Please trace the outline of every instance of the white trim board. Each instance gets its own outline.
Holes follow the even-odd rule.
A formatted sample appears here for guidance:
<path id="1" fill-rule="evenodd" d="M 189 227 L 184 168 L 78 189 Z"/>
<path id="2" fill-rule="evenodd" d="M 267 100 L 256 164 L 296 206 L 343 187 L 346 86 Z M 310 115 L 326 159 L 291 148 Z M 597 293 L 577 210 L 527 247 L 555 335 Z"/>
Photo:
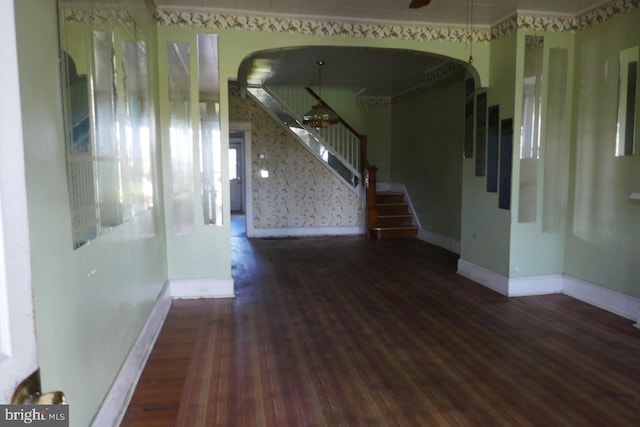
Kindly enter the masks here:
<path id="1" fill-rule="evenodd" d="M 169 285 L 170 295 L 172 299 L 187 299 L 210 298 L 235 298 L 234 287 L 234 282 L 232 278 L 228 279 L 178 279 L 170 280 Z"/>
<path id="2" fill-rule="evenodd" d="M 344 227 L 312 227 L 290 228 L 255 228 L 251 229 L 247 228 L 247 237 L 254 238 L 277 237 L 292 237 L 315 236 L 331 236 L 354 235 L 363 235 L 365 231 L 363 226 L 348 226 Z"/>
<path id="3" fill-rule="evenodd" d="M 120 424 L 124 416 L 143 369 L 158 337 L 170 308 L 171 302 L 169 291 L 169 284 L 167 283 L 156 301 L 146 322 L 138 336 L 105 398 L 92 423 L 93 427 L 116 426 Z"/>
<path id="4" fill-rule="evenodd" d="M 616 291 L 593 284 L 571 276 L 564 276 L 563 285 L 563 293 L 590 304 L 626 318 L 640 322 L 640 299 L 629 296 Z"/>
<path id="5" fill-rule="evenodd" d="M 628 319 L 635 321 L 635 326 L 640 328 L 640 298 L 633 297 L 565 274 L 509 278 L 490 271 L 461 259 L 458 262 L 458 274 L 468 278 L 480 284 L 504 295 L 512 297 L 561 293 Z"/>
<path id="6" fill-rule="evenodd" d="M 131 349 L 92 423 L 92 427 L 115 426 L 120 424 L 125 414 L 136 386 L 164 323 L 173 299 L 220 298 L 231 298 L 235 296 L 233 279 L 183 279 L 168 281 L 159 296 L 146 322 Z"/>
<path id="7" fill-rule="evenodd" d="M 461 258 L 458 261 L 458 266 L 457 273 L 475 282 L 506 296 L 509 294 L 509 282 L 508 278 L 466 261 Z"/>

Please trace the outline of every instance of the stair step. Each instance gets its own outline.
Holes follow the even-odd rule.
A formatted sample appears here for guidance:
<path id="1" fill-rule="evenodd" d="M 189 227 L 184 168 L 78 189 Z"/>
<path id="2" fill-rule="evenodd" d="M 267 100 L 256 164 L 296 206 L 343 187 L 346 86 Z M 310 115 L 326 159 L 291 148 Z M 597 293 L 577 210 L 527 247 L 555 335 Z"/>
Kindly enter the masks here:
<path id="1" fill-rule="evenodd" d="M 391 215 L 404 214 L 409 214 L 409 208 L 407 203 L 377 203 L 376 208 L 379 216 Z"/>
<path id="2" fill-rule="evenodd" d="M 418 233 L 418 227 L 374 227 L 369 230 L 371 238 L 378 240 L 387 239 L 412 238 L 416 237 Z"/>
<path id="3" fill-rule="evenodd" d="M 385 228 L 390 227 L 394 227 L 411 226 L 413 223 L 413 216 L 409 214 L 404 214 L 400 215 L 377 215 L 377 227 Z"/>
<path id="4" fill-rule="evenodd" d="M 376 193 L 376 202 L 380 204 L 395 203 L 402 203 L 405 201 L 403 192 L 395 192 L 383 191 Z"/>

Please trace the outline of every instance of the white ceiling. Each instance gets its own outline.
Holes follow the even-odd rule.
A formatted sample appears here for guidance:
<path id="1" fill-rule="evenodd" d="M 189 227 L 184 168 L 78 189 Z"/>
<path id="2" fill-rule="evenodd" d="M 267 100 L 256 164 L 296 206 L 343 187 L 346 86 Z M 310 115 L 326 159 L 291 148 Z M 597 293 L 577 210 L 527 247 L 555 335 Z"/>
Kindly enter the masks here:
<path id="1" fill-rule="evenodd" d="M 350 88 L 360 96 L 381 97 L 394 96 L 410 91 L 425 82 L 427 73 L 450 61 L 451 59 L 432 54 L 395 49 L 351 47 L 313 46 L 298 47 L 257 52 L 244 60 L 238 72 L 238 79 L 241 84 L 275 86 L 281 85 L 317 87 L 319 75 L 317 61 L 321 59 L 325 63 L 322 67 L 322 85 L 326 87 Z"/>
<path id="2" fill-rule="evenodd" d="M 419 9 L 412 9 L 408 7 L 410 0 L 154 0 L 159 8 L 186 10 L 198 10 L 225 13 L 309 17 L 370 21 L 397 22 L 465 26 L 468 21 L 468 0 L 432 0 L 429 5 Z M 598 0 L 472 0 L 473 26 L 486 26 L 493 25 L 512 15 L 517 11 L 526 12 L 530 14 L 575 16 L 581 14 L 608 1 Z"/>

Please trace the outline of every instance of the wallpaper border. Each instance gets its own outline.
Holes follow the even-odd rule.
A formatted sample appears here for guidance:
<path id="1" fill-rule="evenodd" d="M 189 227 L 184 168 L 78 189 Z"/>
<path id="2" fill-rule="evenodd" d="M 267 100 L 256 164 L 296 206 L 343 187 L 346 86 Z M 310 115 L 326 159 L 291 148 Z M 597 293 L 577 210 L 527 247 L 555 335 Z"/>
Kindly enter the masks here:
<path id="1" fill-rule="evenodd" d="M 423 41 L 463 42 L 482 43 L 501 38 L 517 30 L 548 32 L 574 32 L 584 30 L 612 18 L 625 14 L 638 8 L 640 0 L 614 0 L 573 18 L 517 14 L 488 29 L 484 28 L 480 29 L 453 28 L 413 25 L 396 25 L 380 23 L 361 23 L 315 19 L 223 14 L 163 9 L 157 10 L 155 16 L 158 23 L 162 25 L 200 28 L 205 29 L 230 29 L 257 32 L 265 32 L 288 33 L 319 36 L 338 36 L 360 38 Z"/>

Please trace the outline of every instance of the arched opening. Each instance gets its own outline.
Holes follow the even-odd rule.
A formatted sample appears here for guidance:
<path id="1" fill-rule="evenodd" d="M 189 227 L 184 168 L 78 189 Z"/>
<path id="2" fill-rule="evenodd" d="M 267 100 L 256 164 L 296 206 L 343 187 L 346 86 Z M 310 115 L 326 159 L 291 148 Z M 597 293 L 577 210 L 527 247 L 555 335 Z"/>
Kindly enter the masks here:
<path id="1" fill-rule="evenodd" d="M 324 86 L 331 87 L 349 88 L 359 97 L 397 97 L 430 83 L 436 79 L 445 78 L 450 74 L 462 68 L 474 79 L 476 87 L 480 87 L 478 72 L 472 65 L 458 59 L 432 53 L 403 49 L 337 46 L 299 46 L 258 51 L 249 55 L 241 62 L 238 72 L 238 81 L 241 86 L 282 85 L 315 86 L 318 82 L 317 60 L 325 61 L 322 77 Z"/>
<path id="2" fill-rule="evenodd" d="M 474 81 L 473 87 L 480 87 L 479 74 L 472 65 L 458 59 L 432 53 L 403 49 L 333 46 L 300 46 L 262 50 L 246 56 L 238 68 L 238 84 L 250 92 L 257 87 L 275 88 L 292 86 L 317 88 L 319 84 L 317 60 L 325 61 L 322 71 L 323 98 L 342 117 L 360 133 L 367 135 L 367 151 L 370 162 L 378 167 L 379 183 L 386 184 L 381 191 L 406 191 L 414 216 L 413 224 L 431 240 L 435 236 L 442 246 L 459 252 L 461 220 L 462 168 L 465 128 L 465 99 L 468 81 Z M 301 178 L 299 173 L 292 173 L 277 186 L 274 179 L 259 183 L 275 195 L 286 197 L 287 203 L 293 206 L 303 204 L 298 200 L 290 201 L 300 184 L 290 184 Z M 255 147 L 261 147 L 254 154 L 256 164 L 268 163 L 281 154 L 270 151 L 262 137 L 257 135 Z M 340 200 L 334 202 L 332 213 L 342 208 Z M 278 208 L 266 203 L 262 210 L 269 212 Z M 290 160 L 293 151 L 289 150 L 284 158 Z M 247 117 L 231 117 L 233 121 Z"/>

